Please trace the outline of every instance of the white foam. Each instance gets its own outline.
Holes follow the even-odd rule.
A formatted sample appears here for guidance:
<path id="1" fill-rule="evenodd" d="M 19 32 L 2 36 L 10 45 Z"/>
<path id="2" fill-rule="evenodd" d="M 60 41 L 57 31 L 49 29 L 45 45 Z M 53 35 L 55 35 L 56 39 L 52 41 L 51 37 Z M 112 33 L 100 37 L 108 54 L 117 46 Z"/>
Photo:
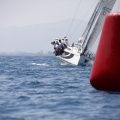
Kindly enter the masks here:
<path id="1" fill-rule="evenodd" d="M 32 63 L 32 65 L 36 65 L 36 63 Z"/>
<path id="2" fill-rule="evenodd" d="M 40 64 L 38 64 L 36 65 L 43 66 L 50 66 L 48 64 L 44 63 Z"/>
<path id="3" fill-rule="evenodd" d="M 40 63 L 42 64 L 38 63 L 32 63 L 32 65 L 43 66 L 49 66 L 49 65 L 45 63 Z"/>

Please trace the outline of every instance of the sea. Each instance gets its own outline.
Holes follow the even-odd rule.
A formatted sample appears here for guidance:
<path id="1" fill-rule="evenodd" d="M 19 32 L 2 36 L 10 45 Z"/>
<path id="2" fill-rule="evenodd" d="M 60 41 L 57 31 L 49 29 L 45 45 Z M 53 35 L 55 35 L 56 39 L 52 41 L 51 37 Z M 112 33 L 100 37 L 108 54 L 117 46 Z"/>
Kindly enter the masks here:
<path id="1" fill-rule="evenodd" d="M 100 91 L 93 88 L 90 83 L 90 73 L 92 67 L 88 66 L 75 66 L 59 65 L 56 57 L 52 56 L 0 56 L 0 120 L 120 120 L 120 92 L 114 92 Z"/>

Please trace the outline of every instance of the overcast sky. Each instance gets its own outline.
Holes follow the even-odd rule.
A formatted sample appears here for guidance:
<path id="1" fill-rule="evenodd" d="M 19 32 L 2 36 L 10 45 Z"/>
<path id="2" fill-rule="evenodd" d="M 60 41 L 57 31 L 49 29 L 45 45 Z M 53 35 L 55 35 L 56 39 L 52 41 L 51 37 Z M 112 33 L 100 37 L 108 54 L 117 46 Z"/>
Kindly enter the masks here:
<path id="1" fill-rule="evenodd" d="M 88 20 L 90 16 L 92 11 L 99 0 L 0 0 L 0 43 L 1 41 L 0 48 L 0 52 L 9 52 L 13 51 L 13 52 L 17 51 L 21 51 L 32 52 L 33 49 L 33 52 L 39 52 L 40 48 L 38 49 L 36 49 L 35 45 L 33 45 L 36 42 L 28 39 L 24 39 L 24 42 L 21 40 L 19 39 L 16 43 L 16 38 L 14 41 L 13 39 L 14 34 L 8 35 L 6 31 L 9 27 L 9 30 L 14 30 L 11 28 L 16 27 L 20 28 L 23 27 L 33 25 L 41 24 L 54 23 L 58 21 L 62 21 L 71 19 L 72 20 L 75 14 L 77 7 L 78 9 L 77 14 L 76 13 L 75 19 L 84 20 Z M 24 44 L 23 46 L 21 45 L 25 43 L 23 42 L 29 43 L 30 41 L 30 44 L 26 46 Z M 18 41 L 19 45 L 19 46 L 16 47 L 16 44 Z M 4 36 L 2 35 L 5 31 L 6 33 Z M 6 38 L 5 35 L 8 36 L 10 37 L 8 38 Z M 39 43 L 42 43 L 42 40 L 41 42 L 39 38 Z M 50 50 L 51 48 L 47 47 L 50 48 L 45 50 Z M 44 50 L 43 47 L 41 50 L 45 51 Z M 79 8 L 78 8 L 78 5 L 80 5 Z M 10 43 L 9 44 L 9 45 L 6 44 Z M 29 50 L 32 49 L 31 51 Z M 10 38 L 11 36 L 11 40 Z M 25 46 L 25 50 L 24 48 Z"/>

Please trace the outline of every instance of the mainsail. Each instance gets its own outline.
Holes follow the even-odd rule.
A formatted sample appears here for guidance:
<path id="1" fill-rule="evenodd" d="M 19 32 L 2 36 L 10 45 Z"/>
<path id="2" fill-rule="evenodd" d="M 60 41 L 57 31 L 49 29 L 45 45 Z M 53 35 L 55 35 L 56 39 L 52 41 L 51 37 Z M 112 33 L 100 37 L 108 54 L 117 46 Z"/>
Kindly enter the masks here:
<path id="1" fill-rule="evenodd" d="M 120 12 L 120 0 L 116 0 L 116 2 L 112 10 L 112 12 Z"/>
<path id="2" fill-rule="evenodd" d="M 91 50 L 92 48 L 98 37 L 101 32 L 101 30 L 103 26 L 104 20 L 107 13 L 110 13 L 116 1 L 117 0 L 100 0 L 100 1 L 97 5 L 87 26 L 82 36 L 83 39 L 84 37 L 84 41 L 82 47 L 83 51 L 83 55 L 86 56 L 88 56 L 88 54 L 93 54 Z"/>

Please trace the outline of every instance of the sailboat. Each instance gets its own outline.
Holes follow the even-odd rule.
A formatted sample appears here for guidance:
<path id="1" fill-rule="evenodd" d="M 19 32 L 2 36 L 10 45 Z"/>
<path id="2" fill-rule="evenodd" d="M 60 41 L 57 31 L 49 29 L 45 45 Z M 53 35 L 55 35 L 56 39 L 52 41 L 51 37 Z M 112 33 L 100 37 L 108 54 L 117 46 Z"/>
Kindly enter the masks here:
<path id="1" fill-rule="evenodd" d="M 77 46 L 67 46 L 67 48 L 65 48 L 63 54 L 61 55 L 56 56 L 59 62 L 59 64 L 69 64 L 79 66 L 79 65 L 83 65 L 87 66 L 92 64 L 94 60 L 95 54 L 92 50 L 93 47 L 96 42 L 98 43 L 99 42 L 99 38 L 98 37 L 100 36 L 104 22 L 104 21 L 106 14 L 110 13 L 113 8 L 113 7 L 116 2 L 116 0 L 100 0 L 97 4 L 97 5 L 87 25 L 87 26 L 79 40 Z"/>

